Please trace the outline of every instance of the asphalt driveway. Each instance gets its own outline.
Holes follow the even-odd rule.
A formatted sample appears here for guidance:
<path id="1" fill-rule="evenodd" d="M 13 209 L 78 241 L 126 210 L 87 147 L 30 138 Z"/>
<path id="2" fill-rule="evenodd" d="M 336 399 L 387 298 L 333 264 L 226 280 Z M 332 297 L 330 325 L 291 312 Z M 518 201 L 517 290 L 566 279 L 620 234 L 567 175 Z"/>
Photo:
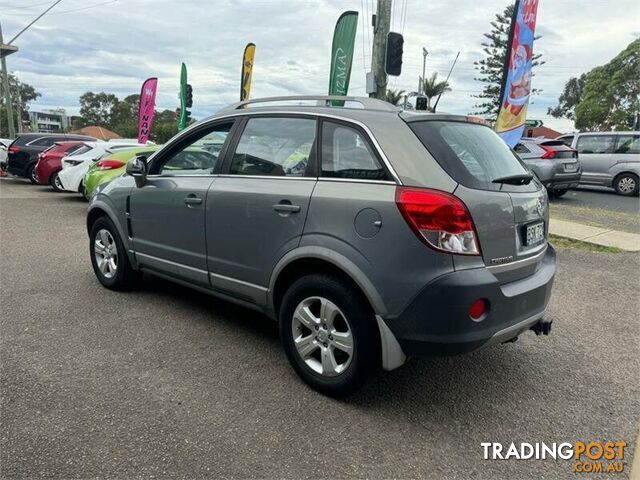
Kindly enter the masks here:
<path id="1" fill-rule="evenodd" d="M 572 442 L 577 440 L 626 441 L 629 464 L 640 418 L 640 299 L 638 294 L 640 255 L 585 252 L 574 248 L 559 251 L 558 274 L 549 313 L 555 325 L 551 336 L 537 338 L 529 332 L 516 343 L 498 346 L 466 356 L 438 359 L 413 359 L 401 369 L 380 375 L 360 393 L 345 402 L 322 397 L 297 380 L 280 348 L 276 326 L 258 314 L 163 281 L 147 278 L 140 291 L 116 294 L 101 287 L 91 271 L 84 220 L 85 203 L 78 196 L 61 194 L 17 180 L 1 179 L 0 194 L 0 477 L 111 478 L 223 477 L 336 478 L 565 478 L 574 476 L 570 461 L 483 461 L 480 442 Z"/>

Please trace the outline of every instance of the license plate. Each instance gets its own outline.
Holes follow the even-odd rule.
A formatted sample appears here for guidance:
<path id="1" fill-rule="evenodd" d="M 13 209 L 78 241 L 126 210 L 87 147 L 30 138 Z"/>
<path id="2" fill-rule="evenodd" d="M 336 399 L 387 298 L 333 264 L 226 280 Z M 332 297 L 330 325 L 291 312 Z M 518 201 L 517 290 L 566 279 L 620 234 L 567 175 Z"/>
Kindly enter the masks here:
<path id="1" fill-rule="evenodd" d="M 577 163 L 565 163 L 564 166 L 564 171 L 567 172 L 576 172 L 577 170 Z"/>
<path id="2" fill-rule="evenodd" d="M 544 240 L 544 222 L 534 224 L 526 226 L 526 241 L 525 245 L 528 246 L 534 245 L 540 243 Z"/>

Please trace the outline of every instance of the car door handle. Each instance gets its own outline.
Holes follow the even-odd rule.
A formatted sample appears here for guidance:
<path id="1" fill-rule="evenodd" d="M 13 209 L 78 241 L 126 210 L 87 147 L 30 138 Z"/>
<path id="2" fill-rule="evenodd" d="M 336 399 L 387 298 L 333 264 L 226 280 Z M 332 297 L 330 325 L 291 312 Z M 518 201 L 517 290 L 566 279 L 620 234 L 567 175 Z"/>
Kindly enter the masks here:
<path id="1" fill-rule="evenodd" d="M 296 213 L 300 212 L 301 208 L 299 205 L 293 205 L 290 203 L 286 203 L 280 202 L 282 203 L 275 204 L 271 207 L 277 212 L 282 213 Z"/>
<path id="2" fill-rule="evenodd" d="M 202 204 L 203 199 L 194 195 L 189 195 L 184 199 L 184 203 L 188 206 L 197 205 Z"/>

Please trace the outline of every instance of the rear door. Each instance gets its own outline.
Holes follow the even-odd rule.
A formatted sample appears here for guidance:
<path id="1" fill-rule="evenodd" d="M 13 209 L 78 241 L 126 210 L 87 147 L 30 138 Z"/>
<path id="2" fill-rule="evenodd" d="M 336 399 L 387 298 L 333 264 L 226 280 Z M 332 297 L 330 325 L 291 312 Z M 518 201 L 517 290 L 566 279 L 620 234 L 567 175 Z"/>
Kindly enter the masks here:
<path id="1" fill-rule="evenodd" d="M 223 172 L 211 187 L 207 199 L 207 261 L 212 287 L 256 303 L 263 303 L 266 298 L 266 290 L 273 267 L 284 254 L 298 246 L 303 230 L 312 192 L 316 183 L 315 164 L 317 120 L 310 116 L 256 116 L 245 119 Z"/>
<path id="2" fill-rule="evenodd" d="M 206 256 L 205 225 L 205 207 L 209 188 L 215 179 L 219 151 L 213 153 L 208 147 L 209 140 L 216 140 L 224 145 L 233 126 L 233 120 L 201 127 L 152 158 L 146 183 L 142 188 L 134 188 L 131 193 L 128 212 L 130 231 L 137 261 L 141 266 L 206 286 L 209 285 Z"/>
<path id="3" fill-rule="evenodd" d="M 615 162 L 614 154 L 615 142 L 615 135 L 591 135 L 585 134 L 578 137 L 576 145 L 582 169 L 581 183 L 590 183 L 604 185 L 609 185 L 612 179 L 610 171 Z"/>
<path id="4" fill-rule="evenodd" d="M 499 277 L 505 281 L 510 281 L 527 276 L 533 272 L 535 262 L 513 263 L 519 260 L 537 257 L 545 248 L 548 229 L 548 210 L 546 193 L 541 184 L 535 179 L 526 184 L 518 185 L 495 182 L 501 178 L 529 174 L 524 164 L 490 128 L 480 124 L 457 121 L 428 120 L 409 122 L 410 126 L 436 160 L 459 184 L 454 194 L 464 202 L 472 215 L 480 243 L 483 260 L 486 266 L 502 266 L 501 270 L 509 272 Z"/>

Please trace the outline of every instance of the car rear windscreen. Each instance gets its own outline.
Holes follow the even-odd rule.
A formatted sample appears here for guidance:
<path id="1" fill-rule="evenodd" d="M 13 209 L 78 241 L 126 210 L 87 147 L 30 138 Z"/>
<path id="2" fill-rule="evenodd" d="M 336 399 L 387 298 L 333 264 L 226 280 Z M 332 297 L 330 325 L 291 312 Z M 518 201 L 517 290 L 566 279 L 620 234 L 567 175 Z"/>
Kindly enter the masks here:
<path id="1" fill-rule="evenodd" d="M 500 186 L 491 182 L 499 178 L 517 175 L 527 175 L 529 171 L 519 158 L 515 155 L 499 136 L 488 127 L 480 124 L 452 121 L 426 120 L 428 121 L 409 122 L 408 125 L 439 164 L 454 180 L 470 188 L 490 190 L 498 190 Z"/>

